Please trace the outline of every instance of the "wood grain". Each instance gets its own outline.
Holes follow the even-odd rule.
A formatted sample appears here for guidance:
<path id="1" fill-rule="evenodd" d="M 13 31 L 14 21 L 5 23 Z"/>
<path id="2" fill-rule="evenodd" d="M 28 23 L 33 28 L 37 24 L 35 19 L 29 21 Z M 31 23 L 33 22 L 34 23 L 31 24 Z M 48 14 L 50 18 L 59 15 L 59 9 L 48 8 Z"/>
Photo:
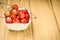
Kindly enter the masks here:
<path id="1" fill-rule="evenodd" d="M 56 22 L 53 12 L 51 5 L 49 0 L 37 0 L 39 1 L 35 0 L 31 0 L 30 3 L 31 1 L 31 11 L 34 12 L 32 13 L 36 15 L 37 19 L 33 21 L 33 25 L 34 33 L 34 40 L 60 40 L 58 39 L 59 37 L 59 31 L 57 27 L 58 27 L 56 23 Z"/>
<path id="2" fill-rule="evenodd" d="M 59 7 L 60 7 L 59 3 L 60 5 L 60 1 L 58 0 L 53 0 L 49 1 L 51 0 L 6 0 L 8 1 L 4 0 L 0 0 L 0 1 L 5 2 L 7 2 L 9 4 L 16 4 L 21 8 L 28 8 L 31 12 L 32 13 L 36 16 L 37 19 L 32 19 L 32 21 L 28 28 L 26 30 L 18 31 L 13 31 L 9 30 L 5 24 L 3 22 L 3 18 L 0 17 L 0 40 L 60 40 L 60 36 L 58 26 L 60 29 L 60 20 L 59 22 L 60 18 L 59 19 L 60 15 L 59 17 L 60 13 L 59 15 L 60 10 Z M 1 7 L 1 4 L 0 6 L 0 10 L 1 8 L 0 13 L 1 13 L 0 16 L 3 16 L 4 11 Z M 5 5 L 4 4 L 4 9 L 8 8 L 11 6 Z M 52 3 L 51 5 L 51 1 L 52 1 Z M 53 5 L 53 9 L 52 7 Z M 57 19 L 57 23 L 56 21 Z M 56 17 L 56 18 L 55 19 L 55 17 Z M 57 24 L 58 24 L 58 25 L 57 26 Z"/>
<path id="3" fill-rule="evenodd" d="M 59 3 L 60 5 L 60 0 L 52 0 L 53 10 L 54 8 L 56 18 L 59 26 L 59 30 L 60 28 L 60 8 L 58 7 L 60 7 Z"/>

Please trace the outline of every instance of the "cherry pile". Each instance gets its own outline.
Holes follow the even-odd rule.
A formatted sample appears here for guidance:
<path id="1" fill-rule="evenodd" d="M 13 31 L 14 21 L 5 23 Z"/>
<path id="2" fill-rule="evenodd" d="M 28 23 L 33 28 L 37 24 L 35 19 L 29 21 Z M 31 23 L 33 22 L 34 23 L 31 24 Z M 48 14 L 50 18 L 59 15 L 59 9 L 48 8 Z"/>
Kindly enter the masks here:
<path id="1" fill-rule="evenodd" d="M 5 14 L 5 19 L 6 23 L 28 23 L 29 21 L 30 16 L 28 10 L 27 9 L 21 10 L 18 9 L 18 5 L 14 4 L 13 6 L 12 4 L 12 9 L 10 10 L 5 11 L 4 16 Z"/>

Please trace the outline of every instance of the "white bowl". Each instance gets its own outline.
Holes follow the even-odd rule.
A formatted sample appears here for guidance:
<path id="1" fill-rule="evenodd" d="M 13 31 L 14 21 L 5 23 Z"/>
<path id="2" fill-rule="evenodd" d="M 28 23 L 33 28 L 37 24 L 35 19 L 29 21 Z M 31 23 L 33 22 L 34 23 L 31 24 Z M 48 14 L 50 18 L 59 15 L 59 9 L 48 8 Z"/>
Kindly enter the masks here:
<path id="1" fill-rule="evenodd" d="M 20 30 L 24 30 L 28 27 L 31 22 L 31 17 L 30 10 L 27 9 L 30 15 L 30 17 L 29 22 L 25 24 L 21 23 L 17 23 L 7 24 L 5 21 L 5 17 L 3 20 L 6 25 L 6 28 L 7 26 L 9 30 L 16 30 L 16 31 Z M 19 8 L 19 10 L 23 9 L 24 10 L 26 8 Z"/>

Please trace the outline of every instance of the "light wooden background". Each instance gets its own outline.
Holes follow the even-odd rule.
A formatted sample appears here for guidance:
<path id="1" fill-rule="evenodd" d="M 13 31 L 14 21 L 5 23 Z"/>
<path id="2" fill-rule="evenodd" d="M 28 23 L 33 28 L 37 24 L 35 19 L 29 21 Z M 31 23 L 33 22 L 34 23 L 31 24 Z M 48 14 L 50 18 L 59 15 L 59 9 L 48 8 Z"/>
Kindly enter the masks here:
<path id="1" fill-rule="evenodd" d="M 8 30 L 8 29 L 5 24 L 4 24 L 2 20 L 4 19 L 2 18 L 0 18 L 0 40 L 60 40 L 60 0 L 0 0 L 0 1 L 11 4 L 16 4 L 20 6 L 18 7 L 22 7 L 30 9 L 33 14 L 36 15 L 37 19 L 32 19 L 32 21 L 30 25 L 26 30 L 22 31 L 12 31 Z M 0 15 L 3 16 L 3 14 L 4 10 L 2 8 L 0 3 Z M 3 7 L 6 11 L 6 8 L 10 7 L 6 5 L 3 5 Z"/>

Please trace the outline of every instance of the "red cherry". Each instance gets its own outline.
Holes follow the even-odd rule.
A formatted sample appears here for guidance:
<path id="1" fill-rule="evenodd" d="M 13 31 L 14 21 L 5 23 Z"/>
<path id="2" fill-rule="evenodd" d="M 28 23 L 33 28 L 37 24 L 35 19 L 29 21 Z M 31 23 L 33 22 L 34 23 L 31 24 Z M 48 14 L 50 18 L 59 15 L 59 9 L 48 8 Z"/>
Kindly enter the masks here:
<path id="1" fill-rule="evenodd" d="M 11 11 L 12 15 L 17 15 L 17 10 L 13 9 L 15 10 L 12 10 L 12 13 Z"/>
<path id="2" fill-rule="evenodd" d="M 25 18 L 25 13 L 21 12 L 19 12 L 20 19 L 21 19 Z"/>
<path id="3" fill-rule="evenodd" d="M 3 14 L 7 17 L 10 16 L 10 11 L 7 11 Z"/>
<path id="4" fill-rule="evenodd" d="M 10 16 L 12 19 L 16 18 L 16 15 L 12 15 Z"/>
<path id="5" fill-rule="evenodd" d="M 26 14 L 26 19 L 29 19 L 30 17 L 30 15 L 28 14 Z"/>
<path id="6" fill-rule="evenodd" d="M 23 12 L 26 14 L 28 14 L 28 10 L 26 9 L 25 8 Z"/>
<path id="7" fill-rule="evenodd" d="M 20 19 L 16 18 L 17 19 L 13 19 L 13 23 L 20 23 Z"/>
<path id="8" fill-rule="evenodd" d="M 13 6 L 12 4 L 12 9 L 14 9 L 18 10 L 18 6 L 19 5 L 15 4 Z"/>
<path id="9" fill-rule="evenodd" d="M 21 20 L 21 23 L 27 23 L 28 21 L 28 20 L 24 18 L 24 19 Z"/>
<path id="10" fill-rule="evenodd" d="M 18 19 L 21 17 L 17 16 Z"/>
<path id="11" fill-rule="evenodd" d="M 6 18 L 6 23 L 12 23 L 12 19 L 9 17 Z"/>
<path id="12" fill-rule="evenodd" d="M 22 10 L 18 10 L 18 14 L 21 14 L 19 13 L 24 11 Z"/>
<path id="13" fill-rule="evenodd" d="M 19 12 L 23 12 L 25 10 L 18 10 Z"/>

